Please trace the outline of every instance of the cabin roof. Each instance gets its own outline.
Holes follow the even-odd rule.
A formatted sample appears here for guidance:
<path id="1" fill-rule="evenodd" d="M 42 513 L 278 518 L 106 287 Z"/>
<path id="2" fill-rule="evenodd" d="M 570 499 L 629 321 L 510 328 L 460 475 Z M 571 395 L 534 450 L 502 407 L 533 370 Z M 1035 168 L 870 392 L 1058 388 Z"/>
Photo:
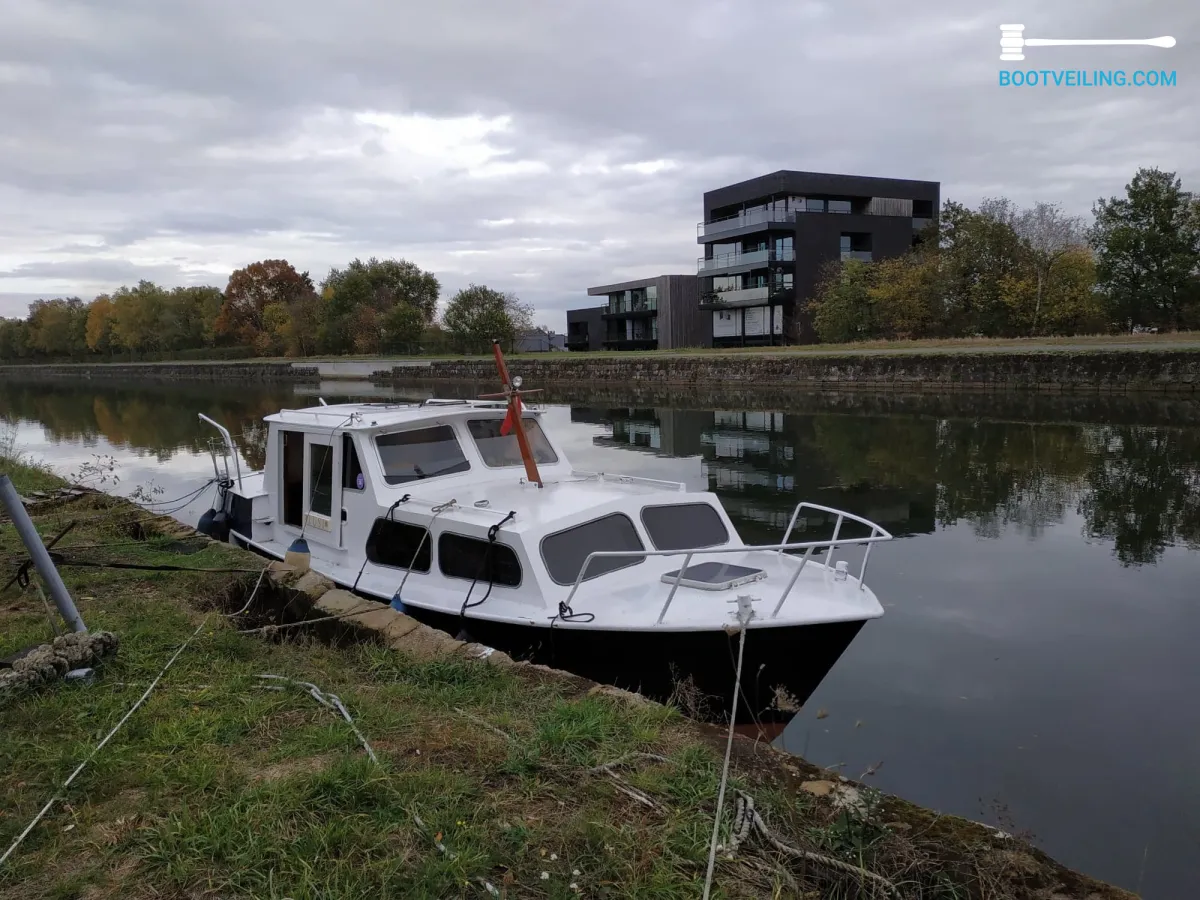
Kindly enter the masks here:
<path id="1" fill-rule="evenodd" d="M 264 421 L 309 428 L 315 427 L 332 431 L 370 431 L 374 429 L 425 421 L 435 421 L 461 417 L 466 414 L 477 416 L 481 413 L 503 414 L 507 405 L 502 401 L 461 400 L 430 400 L 423 403 L 352 403 L 318 406 L 299 409 L 284 409 L 277 413 L 265 417 Z M 541 412 L 537 408 L 524 407 L 525 414 L 539 416 Z"/>

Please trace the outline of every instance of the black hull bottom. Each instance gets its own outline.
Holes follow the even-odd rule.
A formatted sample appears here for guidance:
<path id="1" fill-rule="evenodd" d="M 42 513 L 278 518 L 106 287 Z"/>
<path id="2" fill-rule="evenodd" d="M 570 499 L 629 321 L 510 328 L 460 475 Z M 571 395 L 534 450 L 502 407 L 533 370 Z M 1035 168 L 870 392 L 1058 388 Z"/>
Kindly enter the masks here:
<path id="1" fill-rule="evenodd" d="M 666 702 L 678 688 L 688 712 L 713 721 L 727 721 L 733 698 L 738 635 L 722 632 L 620 632 L 554 628 L 552 636 L 549 630 L 468 618 L 465 629 L 469 639 L 503 651 L 515 657 L 566 671 Z M 749 630 L 746 637 L 738 718 L 742 722 L 786 722 L 804 704 L 864 625 L 864 621 Z M 406 613 L 424 623 L 456 636 L 463 630 L 462 621 L 456 616 L 405 605 Z M 698 705 L 688 703 L 687 696 L 703 701 Z"/>

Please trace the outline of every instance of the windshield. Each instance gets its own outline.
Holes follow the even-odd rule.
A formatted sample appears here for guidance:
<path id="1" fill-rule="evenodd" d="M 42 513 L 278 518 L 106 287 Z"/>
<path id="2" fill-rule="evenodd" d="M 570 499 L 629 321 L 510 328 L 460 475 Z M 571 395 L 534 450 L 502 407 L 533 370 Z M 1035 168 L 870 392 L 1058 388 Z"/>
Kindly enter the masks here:
<path id="1" fill-rule="evenodd" d="M 384 472 L 385 481 L 392 485 L 449 474 L 467 471 L 469 466 L 452 428 L 446 425 L 380 435 L 375 440 Z"/>
<path id="2" fill-rule="evenodd" d="M 520 466 L 523 462 L 515 432 L 504 435 L 499 434 L 504 419 L 498 418 L 468 420 L 468 428 L 486 465 L 490 467 Z M 522 421 L 535 461 L 540 464 L 553 464 L 558 462 L 558 458 L 536 419 L 529 416 L 523 416 Z"/>

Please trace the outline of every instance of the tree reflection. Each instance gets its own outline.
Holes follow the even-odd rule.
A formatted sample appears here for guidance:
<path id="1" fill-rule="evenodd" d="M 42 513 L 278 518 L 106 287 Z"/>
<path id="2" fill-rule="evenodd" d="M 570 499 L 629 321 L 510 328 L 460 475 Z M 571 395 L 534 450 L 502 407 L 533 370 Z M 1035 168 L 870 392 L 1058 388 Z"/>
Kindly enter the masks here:
<path id="1" fill-rule="evenodd" d="M 1126 566 L 1155 562 L 1168 546 L 1181 543 L 1193 549 L 1200 548 L 1200 433 L 1196 429 L 1178 430 L 1126 427 L 1101 427 L 1091 436 L 1097 449 L 1087 474 L 1088 489 L 1079 499 L 1079 511 L 1086 519 L 1089 536 L 1112 541 L 1117 558 Z"/>

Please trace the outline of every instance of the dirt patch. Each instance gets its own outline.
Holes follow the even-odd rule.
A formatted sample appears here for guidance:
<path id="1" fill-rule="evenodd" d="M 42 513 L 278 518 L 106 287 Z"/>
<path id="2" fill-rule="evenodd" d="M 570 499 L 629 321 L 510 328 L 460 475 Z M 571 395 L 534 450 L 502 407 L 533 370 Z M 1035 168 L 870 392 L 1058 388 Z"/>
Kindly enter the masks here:
<path id="1" fill-rule="evenodd" d="M 342 754 L 327 753 L 314 756 L 295 758 L 253 769 L 248 773 L 251 783 L 271 782 L 301 774 L 313 774 L 323 771 L 331 766 Z"/>

